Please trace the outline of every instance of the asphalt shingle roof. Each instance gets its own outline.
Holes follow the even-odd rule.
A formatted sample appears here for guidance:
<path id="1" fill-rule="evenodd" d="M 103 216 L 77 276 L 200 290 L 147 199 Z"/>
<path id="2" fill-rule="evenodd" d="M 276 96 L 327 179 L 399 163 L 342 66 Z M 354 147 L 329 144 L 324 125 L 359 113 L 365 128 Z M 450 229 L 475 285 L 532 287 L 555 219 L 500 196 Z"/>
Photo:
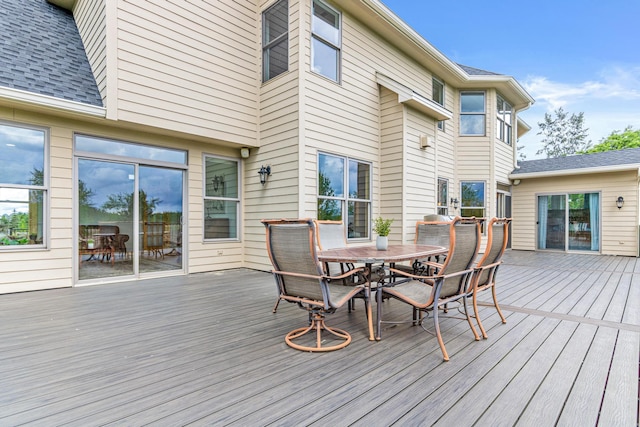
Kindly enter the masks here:
<path id="1" fill-rule="evenodd" d="M 575 155 L 563 157 L 523 161 L 519 162 L 519 168 L 512 172 L 513 175 L 521 174 L 549 172 L 590 168 L 610 167 L 612 166 L 640 164 L 640 148 L 628 149 L 589 154 Z"/>
<path id="2" fill-rule="evenodd" d="M 104 106 L 93 75 L 76 25 L 71 13 L 43 0 L 0 0 L 0 86 L 41 94 L 97 106 Z"/>
<path id="3" fill-rule="evenodd" d="M 467 74 L 472 75 L 501 75 L 501 74 L 488 71 L 468 66 L 461 64 L 458 63 L 458 67 L 459 65 Z"/>

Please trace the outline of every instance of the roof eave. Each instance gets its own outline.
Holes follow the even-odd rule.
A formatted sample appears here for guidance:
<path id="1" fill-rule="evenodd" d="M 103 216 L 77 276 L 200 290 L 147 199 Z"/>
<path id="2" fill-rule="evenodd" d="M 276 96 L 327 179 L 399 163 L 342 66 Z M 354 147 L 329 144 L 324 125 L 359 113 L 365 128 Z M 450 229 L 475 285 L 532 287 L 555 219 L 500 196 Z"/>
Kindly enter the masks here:
<path id="1" fill-rule="evenodd" d="M 72 11 L 77 1 L 78 0 L 46 0 L 50 3 L 67 10 Z"/>
<path id="2" fill-rule="evenodd" d="M 508 178 L 512 180 L 519 179 L 544 178 L 574 175 L 596 174 L 626 171 L 637 171 L 640 177 L 640 164 L 636 163 L 634 164 L 630 164 L 607 166 L 594 167 L 588 168 L 568 169 L 552 171 L 544 171 L 524 173 L 518 172 L 509 174 Z"/>
<path id="3" fill-rule="evenodd" d="M 61 112 L 88 117 L 101 118 L 106 118 L 106 108 L 83 103 L 35 93 L 6 87 L 0 87 L 0 104 L 5 104 L 13 106 L 18 106 L 42 109 L 53 112 Z"/>

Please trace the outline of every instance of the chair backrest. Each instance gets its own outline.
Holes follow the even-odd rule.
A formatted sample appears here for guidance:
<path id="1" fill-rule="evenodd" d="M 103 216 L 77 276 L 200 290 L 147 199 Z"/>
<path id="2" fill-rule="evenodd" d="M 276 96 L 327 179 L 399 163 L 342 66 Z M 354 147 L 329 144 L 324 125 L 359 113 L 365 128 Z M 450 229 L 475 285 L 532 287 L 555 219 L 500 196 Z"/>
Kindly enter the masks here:
<path id="1" fill-rule="evenodd" d="M 512 218 L 493 218 L 488 222 L 487 242 L 484 254 L 477 263 L 476 267 L 481 267 L 501 262 L 508 242 L 509 226 Z M 477 283 L 481 284 L 486 283 L 492 276 L 491 269 L 484 269 L 481 273 Z"/>
<path id="2" fill-rule="evenodd" d="M 416 232 L 414 242 L 417 244 L 432 245 L 448 247 L 450 242 L 450 229 L 451 221 L 416 221 Z"/>
<path id="3" fill-rule="evenodd" d="M 323 250 L 339 248 L 343 248 L 347 246 L 345 235 L 345 229 L 343 221 L 317 220 L 313 220 L 316 226 L 318 249 Z"/>
<path id="4" fill-rule="evenodd" d="M 316 232 L 315 225 L 312 219 L 283 219 L 281 220 L 261 220 L 266 228 L 266 236 L 267 250 L 283 295 L 309 299 L 323 302 L 325 309 L 329 309 L 329 296 L 326 282 L 323 278 L 323 268 L 317 257 L 316 242 Z M 277 274 L 281 272 L 291 273 L 299 275 L 291 275 Z"/>
<path id="5" fill-rule="evenodd" d="M 450 232 L 449 251 L 442 267 L 439 272 L 440 275 L 447 275 L 469 270 L 478 254 L 480 248 L 481 238 L 481 224 L 479 220 L 474 218 L 464 218 L 456 217 L 450 224 Z M 457 294 L 463 290 L 470 275 L 462 275 L 457 278 L 445 282 L 440 294 L 441 298 Z"/>

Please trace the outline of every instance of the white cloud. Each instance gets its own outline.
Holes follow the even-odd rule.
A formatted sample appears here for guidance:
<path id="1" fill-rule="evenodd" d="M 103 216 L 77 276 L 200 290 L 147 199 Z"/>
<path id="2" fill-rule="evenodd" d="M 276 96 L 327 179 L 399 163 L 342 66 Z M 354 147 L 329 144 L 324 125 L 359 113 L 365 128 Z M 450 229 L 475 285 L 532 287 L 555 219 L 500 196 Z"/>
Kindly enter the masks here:
<path id="1" fill-rule="evenodd" d="M 589 129 L 589 137 L 594 145 L 615 130 L 622 130 L 629 125 L 640 129 L 640 66 L 628 67 L 612 66 L 599 73 L 599 79 L 574 83 L 554 81 L 542 76 L 533 76 L 526 79 L 522 84 L 537 102 L 530 109 L 522 113 L 522 117 L 533 129 L 521 138 L 518 145 L 525 145 L 525 153 L 528 159 L 539 157 L 535 153 L 541 147 L 538 123 L 543 121 L 545 113 L 550 113 L 561 107 L 569 113 L 584 113 L 585 127 Z"/>

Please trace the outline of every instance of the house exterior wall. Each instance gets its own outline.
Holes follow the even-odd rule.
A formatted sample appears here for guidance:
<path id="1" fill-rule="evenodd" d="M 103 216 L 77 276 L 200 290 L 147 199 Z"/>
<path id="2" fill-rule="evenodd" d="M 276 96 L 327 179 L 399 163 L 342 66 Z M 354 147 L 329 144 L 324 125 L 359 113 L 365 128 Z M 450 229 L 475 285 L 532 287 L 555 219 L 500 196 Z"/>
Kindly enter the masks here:
<path id="1" fill-rule="evenodd" d="M 512 248 L 522 250 L 536 250 L 537 222 L 537 196 L 552 193 L 574 193 L 597 192 L 601 193 L 601 253 L 608 255 L 638 256 L 638 227 L 639 219 L 638 204 L 638 171 L 616 172 L 542 178 L 534 178 L 522 179 L 520 184 L 513 187 L 513 203 Z M 618 209 L 615 203 L 618 197 L 623 196 L 625 201 L 623 209 Z"/>
<path id="2" fill-rule="evenodd" d="M 200 142 L 108 126 L 34 113 L 18 109 L 0 108 L 0 120 L 17 125 L 32 125 L 49 129 L 49 162 L 50 179 L 49 192 L 49 241 L 46 249 L 35 249 L 7 251 L 0 251 L 0 293 L 14 292 L 72 286 L 74 282 L 75 259 L 74 252 L 74 206 L 76 202 L 73 190 L 74 186 L 73 135 L 79 133 L 125 141 L 188 150 L 189 169 L 186 175 L 187 183 L 187 206 L 184 238 L 187 243 L 184 247 L 188 252 L 186 271 L 192 273 L 239 267 L 243 266 L 243 250 L 241 241 L 233 242 L 225 241 L 221 255 L 221 243 L 203 242 L 202 161 L 203 153 L 237 157 L 236 149 L 218 147 Z"/>

